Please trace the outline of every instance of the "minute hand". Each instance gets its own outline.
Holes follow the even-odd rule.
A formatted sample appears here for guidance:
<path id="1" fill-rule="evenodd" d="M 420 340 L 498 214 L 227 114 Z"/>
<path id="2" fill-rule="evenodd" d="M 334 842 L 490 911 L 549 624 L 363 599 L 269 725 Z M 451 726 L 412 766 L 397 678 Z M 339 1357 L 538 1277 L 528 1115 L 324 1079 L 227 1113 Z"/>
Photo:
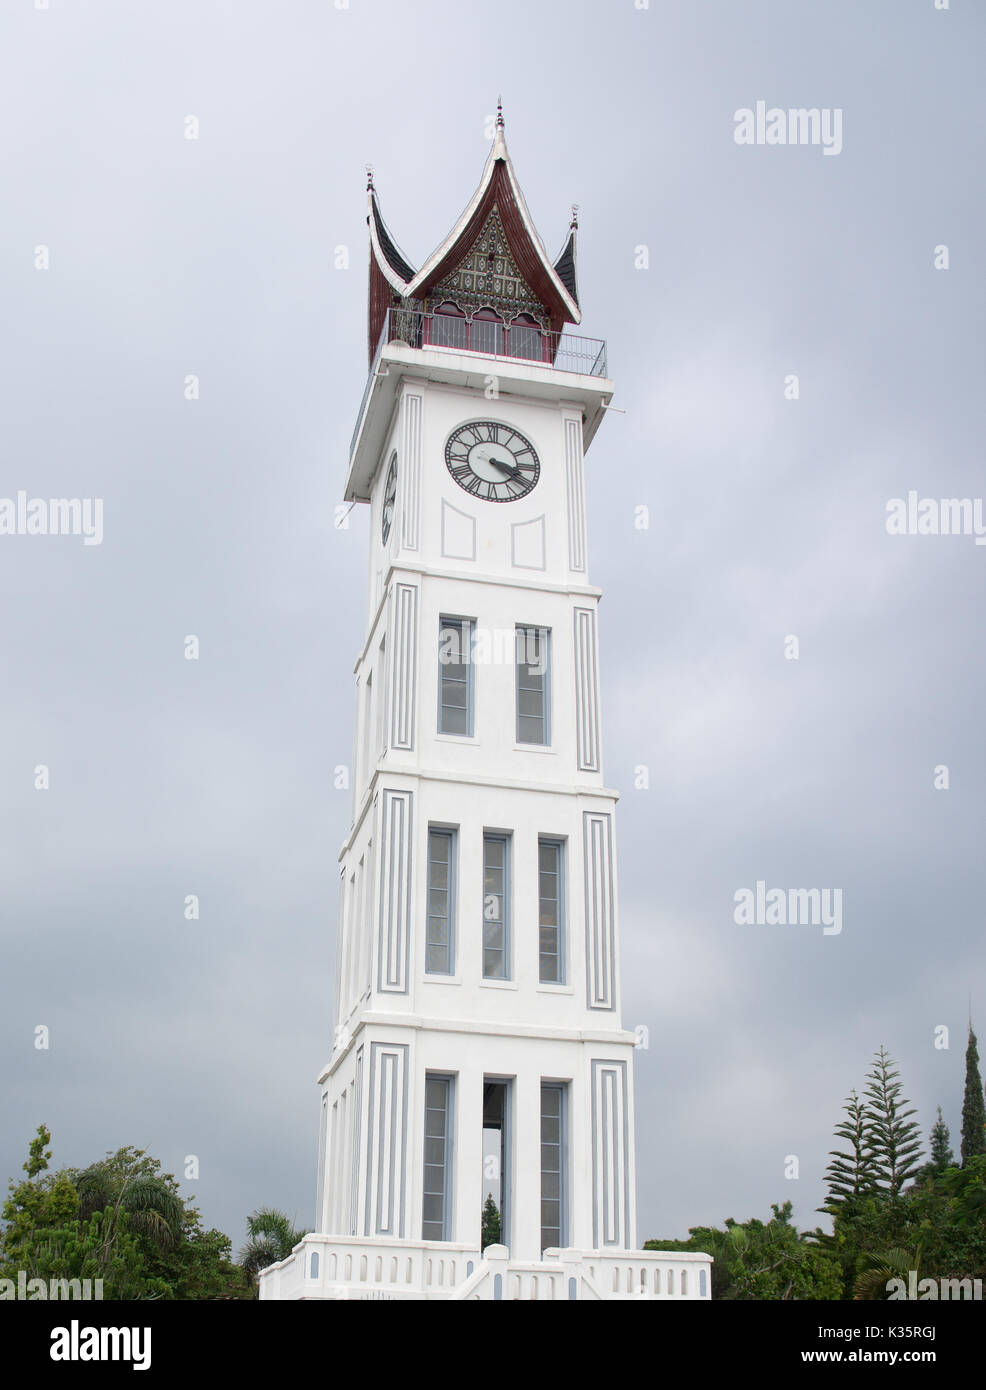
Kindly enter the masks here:
<path id="1" fill-rule="evenodd" d="M 523 481 L 522 476 L 518 467 L 514 465 L 509 465 L 498 460 L 490 459 L 489 462 L 496 468 L 511 477 Z"/>

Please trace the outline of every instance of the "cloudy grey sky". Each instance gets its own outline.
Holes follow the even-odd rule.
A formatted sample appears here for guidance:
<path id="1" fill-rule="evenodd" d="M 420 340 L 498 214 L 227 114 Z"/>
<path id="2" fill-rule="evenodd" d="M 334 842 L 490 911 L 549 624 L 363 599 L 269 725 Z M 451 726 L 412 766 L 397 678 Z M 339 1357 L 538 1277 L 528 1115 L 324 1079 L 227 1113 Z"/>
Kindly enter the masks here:
<path id="1" fill-rule="evenodd" d="M 0 853 L 3 1001 L 0 1017 L 0 1179 L 17 1171 L 39 1121 L 52 1127 L 56 1163 L 84 1163 L 125 1142 L 149 1147 L 173 1171 L 198 1154 L 202 1176 L 184 1188 L 239 1245 L 247 1212 L 268 1203 L 312 1221 L 318 1068 L 329 1052 L 336 857 L 350 809 L 331 772 L 352 755 L 352 661 L 363 636 L 366 516 L 332 529 L 366 370 L 364 168 L 372 160 L 386 220 L 416 264 L 443 238 L 477 184 L 488 148 L 484 124 L 502 90 L 511 152 L 535 220 L 553 253 L 578 201 L 584 333 L 608 339 L 617 403 L 588 454 L 592 578 L 605 589 L 601 633 L 607 782 L 625 791 L 619 814 L 625 1022 L 649 1026 L 651 1047 L 637 1056 L 639 1238 L 793 1202 L 800 1222 L 813 1226 L 833 1124 L 880 1043 L 895 1054 L 926 1131 L 940 1102 L 957 1140 L 968 993 L 984 1033 L 984 549 L 967 537 L 887 536 L 884 506 L 894 496 L 983 496 L 984 131 L 979 99 L 986 17 L 971 0 L 708 0 L 503 0 L 494 8 L 467 0 L 193 0 L 17 0 L 0 19 L 2 495 L 103 497 L 105 540 L 0 536 Z M 756 883 L 844 889 L 845 929 L 736 925 L 732 895 Z M 735 144 L 733 112 L 756 104 L 842 109 L 844 150 Z M 188 633 L 202 641 L 198 663 L 182 658 Z M 202 900 L 198 923 L 182 915 L 188 893 Z M 185 375 L 200 377 L 200 400 L 184 400 Z M 50 791 L 34 790 L 37 765 L 50 767 Z M 950 790 L 934 790 L 937 764 L 949 765 Z M 800 660 L 784 660 L 786 635 L 800 638 Z M 800 1179 L 784 1179 L 785 1156 L 800 1157 Z"/>

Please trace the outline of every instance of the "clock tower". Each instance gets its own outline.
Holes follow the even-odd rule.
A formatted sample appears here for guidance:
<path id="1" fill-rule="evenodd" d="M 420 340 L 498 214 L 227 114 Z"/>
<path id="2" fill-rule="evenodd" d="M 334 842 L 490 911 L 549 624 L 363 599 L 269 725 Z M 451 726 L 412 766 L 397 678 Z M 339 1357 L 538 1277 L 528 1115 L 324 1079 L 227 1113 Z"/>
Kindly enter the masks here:
<path id="1" fill-rule="evenodd" d="M 603 778 L 597 635 L 599 596 L 588 570 L 584 459 L 612 395 L 604 343 L 579 336 L 575 210 L 559 256 L 550 259 L 533 225 L 507 151 L 501 112 L 481 183 L 448 237 L 417 271 L 399 249 L 383 221 L 372 177 L 369 183 L 369 375 L 353 438 L 344 496 L 371 510 L 367 629 L 355 666 L 357 704 L 352 825 L 340 853 L 333 1051 L 322 1073 L 315 1233 L 260 1278 L 263 1298 L 708 1298 L 708 1257 L 635 1250 L 633 1036 L 621 1023 L 614 793 Z"/>

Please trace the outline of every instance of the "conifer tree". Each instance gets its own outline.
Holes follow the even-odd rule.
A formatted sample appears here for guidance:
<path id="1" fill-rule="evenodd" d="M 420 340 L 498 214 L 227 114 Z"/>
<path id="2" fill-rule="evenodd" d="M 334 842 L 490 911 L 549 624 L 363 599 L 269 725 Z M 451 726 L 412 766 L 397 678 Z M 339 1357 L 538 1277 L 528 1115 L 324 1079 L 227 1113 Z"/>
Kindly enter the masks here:
<path id="1" fill-rule="evenodd" d="M 923 1148 L 919 1126 L 911 1117 L 917 1112 L 901 1095 L 901 1083 L 892 1058 L 882 1046 L 875 1057 L 864 1093 L 866 1099 L 864 1105 L 867 1130 L 872 1152 L 873 1174 L 877 1190 L 893 1198 L 899 1194 L 906 1182 L 915 1176 Z"/>
<path id="2" fill-rule="evenodd" d="M 955 1166 L 955 1158 L 951 1147 L 950 1132 L 943 1118 L 941 1107 L 937 1107 L 937 1120 L 930 1131 L 930 1158 L 915 1175 L 916 1182 L 920 1184 L 932 1183 L 943 1175 L 951 1167 Z"/>
<path id="3" fill-rule="evenodd" d="M 486 1199 L 482 1212 L 481 1235 L 481 1248 L 485 1250 L 488 1245 L 500 1244 L 501 1239 L 501 1220 L 498 1208 L 491 1193 Z"/>
<path id="4" fill-rule="evenodd" d="M 977 1040 L 970 1023 L 966 1059 L 965 1088 L 962 1113 L 961 1158 L 963 1167 L 973 1157 L 986 1153 L 986 1108 L 982 1078 L 980 1073 Z"/>
<path id="5" fill-rule="evenodd" d="M 835 1135 L 846 1142 L 849 1151 L 830 1151 L 831 1161 L 825 1175 L 828 1186 L 828 1193 L 824 1207 L 820 1209 L 832 1213 L 847 1203 L 852 1203 L 872 1190 L 874 1186 L 873 1158 L 864 1106 L 854 1088 L 847 1099 L 844 1106 L 846 1117 L 835 1127 Z"/>
<path id="6" fill-rule="evenodd" d="M 932 1129 L 930 1139 L 930 1165 L 933 1169 L 936 1176 L 943 1174 L 949 1167 L 954 1166 L 955 1161 L 950 1140 L 950 1131 L 943 1119 L 941 1107 L 937 1107 L 937 1121 Z"/>

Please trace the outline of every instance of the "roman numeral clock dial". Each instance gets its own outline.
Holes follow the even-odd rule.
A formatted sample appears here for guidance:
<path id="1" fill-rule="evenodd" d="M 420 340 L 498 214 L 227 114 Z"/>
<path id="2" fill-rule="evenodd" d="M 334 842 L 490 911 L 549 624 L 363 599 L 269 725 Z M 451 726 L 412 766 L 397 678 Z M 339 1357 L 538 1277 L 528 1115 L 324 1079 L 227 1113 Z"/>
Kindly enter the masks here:
<path id="1" fill-rule="evenodd" d="M 445 456 L 448 469 L 456 483 L 473 497 L 493 502 L 510 502 L 528 495 L 537 484 L 540 472 L 539 459 L 530 441 L 512 427 L 494 422 L 475 422 L 461 426 L 451 433 L 446 443 Z"/>

